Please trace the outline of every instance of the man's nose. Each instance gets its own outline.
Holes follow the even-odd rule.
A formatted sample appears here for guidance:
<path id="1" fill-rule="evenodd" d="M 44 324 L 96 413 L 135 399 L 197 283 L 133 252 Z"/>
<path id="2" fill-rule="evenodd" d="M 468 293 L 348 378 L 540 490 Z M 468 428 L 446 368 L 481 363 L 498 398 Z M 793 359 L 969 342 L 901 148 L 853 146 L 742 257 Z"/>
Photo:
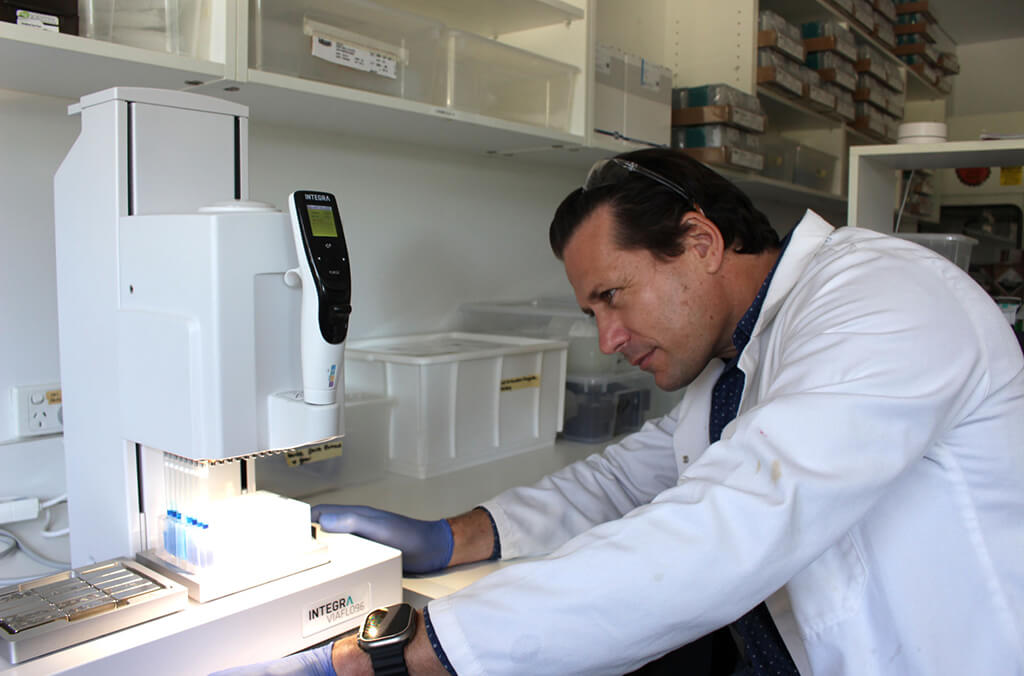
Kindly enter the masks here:
<path id="1" fill-rule="evenodd" d="M 622 323 L 615 316 L 608 313 L 598 313 L 597 319 L 599 338 L 599 346 L 602 352 L 609 355 L 620 351 L 625 345 L 628 340 L 628 333 Z"/>

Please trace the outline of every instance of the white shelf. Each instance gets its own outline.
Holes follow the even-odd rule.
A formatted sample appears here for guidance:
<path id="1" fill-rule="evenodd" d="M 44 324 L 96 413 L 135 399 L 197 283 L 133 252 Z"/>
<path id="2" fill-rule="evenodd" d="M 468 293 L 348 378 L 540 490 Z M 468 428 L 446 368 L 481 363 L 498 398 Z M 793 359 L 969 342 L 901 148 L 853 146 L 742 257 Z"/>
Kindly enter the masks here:
<path id="1" fill-rule="evenodd" d="M 71 99 L 77 99 L 85 94 L 115 86 L 146 86 L 173 89 L 186 89 L 188 80 L 205 82 L 223 77 L 226 71 L 224 64 L 205 61 L 38 29 L 0 21 L 0 61 L 5 65 L 0 71 L 0 88 Z"/>
<path id="2" fill-rule="evenodd" d="M 758 85 L 757 91 L 772 131 L 782 131 L 793 128 L 830 128 L 843 126 L 843 121 L 811 108 L 803 103 L 800 99 L 789 97 L 763 85 Z"/>
<path id="3" fill-rule="evenodd" d="M 1024 139 L 1009 140 L 973 141 L 921 144 L 858 146 L 850 148 L 848 224 L 888 232 L 892 230 L 892 197 L 895 193 L 899 169 L 932 169 L 966 167 L 1016 166 L 1024 164 Z"/>
<path id="4" fill-rule="evenodd" d="M 718 172 L 734 183 L 750 197 L 755 204 L 761 200 L 796 204 L 820 211 L 840 209 L 845 206 L 847 201 L 845 196 L 806 187 L 796 184 L 738 170 L 732 170 L 719 167 L 712 167 Z"/>
<path id="5" fill-rule="evenodd" d="M 452 27 L 491 37 L 585 18 L 583 9 L 559 0 L 432 0 L 428 3 L 421 0 L 377 0 L 384 4 L 421 15 L 428 15 L 439 20 Z"/>
<path id="6" fill-rule="evenodd" d="M 580 146 L 585 142 L 583 137 L 559 131 L 510 122 L 394 97 L 284 75 L 249 69 L 247 82 L 217 82 L 191 90 L 248 105 L 252 121 L 384 139 L 418 145 L 489 154 L 512 154 L 535 150 L 559 150 L 569 146 Z"/>

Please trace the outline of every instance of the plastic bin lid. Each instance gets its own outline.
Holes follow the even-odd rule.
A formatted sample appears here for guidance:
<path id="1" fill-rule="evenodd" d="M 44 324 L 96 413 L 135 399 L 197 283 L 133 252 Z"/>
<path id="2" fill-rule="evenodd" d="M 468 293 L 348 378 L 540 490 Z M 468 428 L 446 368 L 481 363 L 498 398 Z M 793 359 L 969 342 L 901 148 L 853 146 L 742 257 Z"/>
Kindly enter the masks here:
<path id="1" fill-rule="evenodd" d="M 653 385 L 653 377 L 646 372 L 632 367 L 630 370 L 597 374 L 577 374 L 567 373 L 566 381 L 587 387 L 602 386 L 612 383 L 620 383 L 632 386 L 649 382 Z"/>
<path id="2" fill-rule="evenodd" d="M 968 236 L 960 234 L 940 233 L 894 233 L 897 237 L 917 242 L 953 242 L 976 245 L 978 240 Z"/>
<path id="3" fill-rule="evenodd" d="M 567 349 L 567 342 L 559 340 L 545 340 L 515 336 L 454 332 L 380 338 L 349 342 L 346 349 L 346 356 L 367 361 L 383 361 L 408 364 L 427 364 L 494 357 L 511 354 L 520 354 L 555 349 Z"/>
<path id="4" fill-rule="evenodd" d="M 575 299 L 569 296 L 560 297 L 542 297 L 530 300 L 477 302 L 463 303 L 460 307 L 460 311 L 478 311 L 509 314 L 522 314 L 542 316 L 551 316 L 568 317 L 574 319 L 586 319 Z"/>

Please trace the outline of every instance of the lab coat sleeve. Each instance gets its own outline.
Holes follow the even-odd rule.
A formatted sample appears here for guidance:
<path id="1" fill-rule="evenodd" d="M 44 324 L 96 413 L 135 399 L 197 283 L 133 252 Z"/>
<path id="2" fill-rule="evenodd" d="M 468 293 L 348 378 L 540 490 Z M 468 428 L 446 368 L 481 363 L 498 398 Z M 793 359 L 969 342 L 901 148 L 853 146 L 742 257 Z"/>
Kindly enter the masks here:
<path id="1" fill-rule="evenodd" d="M 511 489 L 482 505 L 490 512 L 498 529 L 503 559 L 549 553 L 573 537 L 600 523 L 618 518 L 638 505 L 648 502 L 657 494 L 676 483 L 678 472 L 673 451 L 673 431 L 676 426 L 676 410 L 664 417 L 649 421 L 637 432 L 610 446 L 603 452 L 574 463 L 530 486 Z"/>
<path id="2" fill-rule="evenodd" d="M 898 260 L 878 260 L 870 251 L 851 250 L 842 261 L 811 270 L 785 301 L 760 349 L 758 404 L 742 412 L 673 486 L 616 519 L 592 526 L 543 558 L 509 566 L 448 597 L 429 604 L 436 633 L 459 674 L 621 674 L 732 621 L 769 596 L 838 541 L 854 526 L 907 467 L 925 457 L 936 439 L 984 396 L 988 384 L 986 357 L 974 337 L 970 313 L 955 286 L 972 284 L 966 278 L 950 280 L 941 268 L 925 273 Z M 591 503 L 604 505 L 603 520 L 647 494 L 641 491 L 612 500 L 587 496 L 586 502 L 562 501 L 578 512 L 565 526 L 555 511 L 549 516 L 564 537 L 586 526 Z M 535 528 L 547 528 L 538 516 Z"/>

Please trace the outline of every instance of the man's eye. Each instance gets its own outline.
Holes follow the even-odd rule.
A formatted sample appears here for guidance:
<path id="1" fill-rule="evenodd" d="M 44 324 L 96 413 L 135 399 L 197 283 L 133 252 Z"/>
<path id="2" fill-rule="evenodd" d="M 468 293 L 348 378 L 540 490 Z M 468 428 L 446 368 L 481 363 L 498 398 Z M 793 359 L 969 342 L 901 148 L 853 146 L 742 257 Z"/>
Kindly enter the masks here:
<path id="1" fill-rule="evenodd" d="M 603 291 L 600 295 L 601 299 L 607 304 L 611 304 L 618 290 L 619 289 L 608 289 L 610 290 Z"/>

